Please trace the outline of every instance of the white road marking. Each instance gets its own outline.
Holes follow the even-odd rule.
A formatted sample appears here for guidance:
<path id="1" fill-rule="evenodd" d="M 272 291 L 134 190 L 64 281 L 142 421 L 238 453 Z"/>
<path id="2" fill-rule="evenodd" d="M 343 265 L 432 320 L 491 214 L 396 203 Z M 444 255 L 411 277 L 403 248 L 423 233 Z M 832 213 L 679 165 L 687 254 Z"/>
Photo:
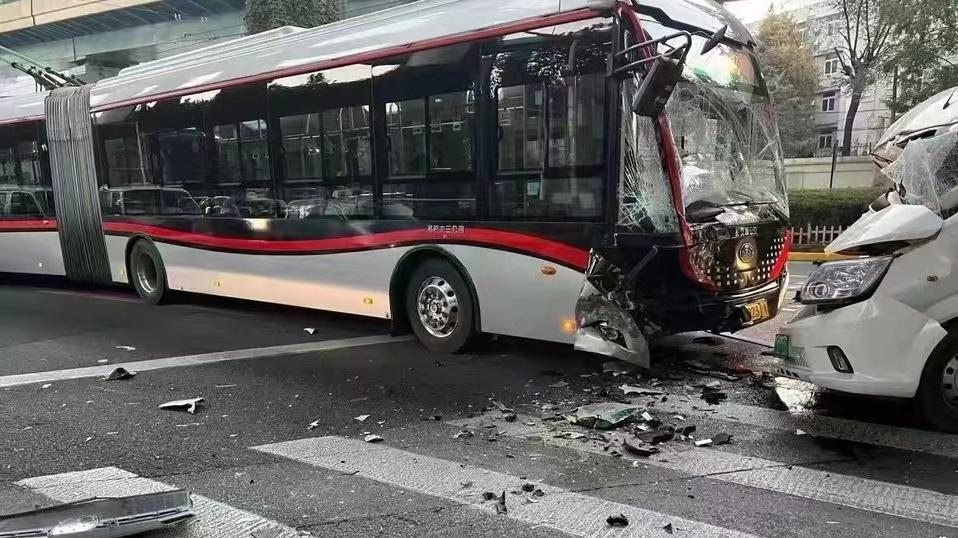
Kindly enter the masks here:
<path id="1" fill-rule="evenodd" d="M 717 406 L 710 407 L 708 412 L 701 410 L 708 405 L 703 402 L 684 402 L 678 398 L 670 398 L 668 402 L 657 404 L 656 409 L 663 413 L 684 415 L 688 417 L 706 416 L 754 426 L 791 432 L 800 429 L 811 435 L 857 442 L 954 458 L 958 455 L 958 436 L 954 435 L 864 422 L 814 414 L 798 414 L 755 406 L 724 402 Z"/>
<path id="2" fill-rule="evenodd" d="M 666 444 L 658 455 L 640 460 L 644 464 L 665 468 L 695 477 L 704 477 L 833 504 L 951 527 L 958 527 L 958 497 L 923 489 L 825 471 L 754 457 L 740 455 L 722 450 Z M 521 415 L 516 423 L 497 423 L 499 434 L 520 437 L 535 437 L 548 444 L 593 453 L 605 454 L 601 446 L 553 437 L 555 433 L 544 426 L 528 426 L 523 423 L 534 419 Z M 449 422 L 459 427 L 477 427 L 484 418 L 477 418 Z"/>
<path id="3" fill-rule="evenodd" d="M 37 477 L 21 480 L 16 484 L 60 502 L 72 502 L 93 497 L 117 497 L 173 490 L 177 488 L 161 482 L 154 481 L 115 467 L 106 467 L 97 469 Z M 291 538 L 301 536 L 295 529 L 257 515 L 196 494 L 192 496 L 196 517 L 177 528 L 174 533 L 177 537 L 190 538 L 232 538 L 249 536 L 254 532 L 266 532 L 277 538 Z"/>
<path id="4" fill-rule="evenodd" d="M 525 497 L 508 493 L 519 488 L 523 482 L 519 477 L 392 448 L 381 444 L 373 445 L 360 441 L 331 436 L 292 441 L 260 446 L 253 449 L 311 465 L 348 473 L 492 512 L 496 501 L 482 502 L 482 491 L 507 492 L 507 513 L 503 516 L 532 525 L 543 526 L 577 536 L 592 537 L 630 537 L 665 536 L 663 525 L 671 522 L 676 536 L 695 537 L 748 537 L 752 535 L 674 516 L 572 492 L 544 484 L 536 484 L 546 493 L 536 503 L 526 503 Z M 607 516 L 622 513 L 629 518 L 629 526 L 624 528 L 611 528 L 606 521 Z M 473 486 L 466 488 L 461 484 L 470 482 Z"/>
<path id="5" fill-rule="evenodd" d="M 326 341 L 217 352 L 176 357 L 117 363 L 108 365 L 0 376 L 0 388 L 29 384 L 105 376 L 118 367 L 137 372 L 169 368 L 202 365 L 220 362 L 295 355 L 321 351 L 327 351 L 411 340 L 411 336 L 392 337 L 388 335 L 377 335 Z"/>

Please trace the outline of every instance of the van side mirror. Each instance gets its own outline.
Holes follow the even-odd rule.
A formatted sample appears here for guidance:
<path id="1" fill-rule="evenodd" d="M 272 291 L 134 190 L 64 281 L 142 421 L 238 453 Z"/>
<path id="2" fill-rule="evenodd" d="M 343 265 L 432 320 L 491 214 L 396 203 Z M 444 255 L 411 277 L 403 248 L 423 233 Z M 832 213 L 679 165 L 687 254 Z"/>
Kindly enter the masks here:
<path id="1" fill-rule="evenodd" d="M 724 25 L 712 34 L 703 46 L 701 52 L 702 55 L 706 54 L 717 46 L 725 37 L 728 26 Z"/>

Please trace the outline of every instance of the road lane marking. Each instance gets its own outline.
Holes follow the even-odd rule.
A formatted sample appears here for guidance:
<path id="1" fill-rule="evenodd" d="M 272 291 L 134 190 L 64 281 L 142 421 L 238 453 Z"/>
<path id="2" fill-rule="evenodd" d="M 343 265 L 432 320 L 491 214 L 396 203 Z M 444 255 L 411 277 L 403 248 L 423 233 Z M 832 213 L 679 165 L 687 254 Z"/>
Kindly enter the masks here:
<path id="1" fill-rule="evenodd" d="M 798 428 L 812 435 L 868 444 L 953 458 L 958 457 L 958 436 L 928 431 L 870 423 L 809 413 L 798 414 L 755 406 L 726 402 L 709 408 L 707 412 L 702 409 L 706 404 L 699 402 L 685 402 L 670 398 L 668 402 L 657 404 L 656 408 L 660 413 L 677 414 L 689 417 L 706 416 L 744 424 L 794 433 Z"/>
<path id="2" fill-rule="evenodd" d="M 66 503 L 94 497 L 117 497 L 160 492 L 178 489 L 168 484 L 148 479 L 115 467 L 96 469 L 30 478 L 15 483 L 59 502 Z M 196 516 L 171 533 L 184 538 L 231 538 L 251 536 L 253 532 L 262 532 L 277 538 L 291 538 L 301 536 L 295 529 L 257 515 L 193 493 L 192 499 Z"/>
<path id="3" fill-rule="evenodd" d="M 668 469 L 695 477 L 702 477 L 828 503 L 950 527 L 958 528 L 958 497 L 923 489 L 825 471 L 713 449 L 674 444 L 660 445 L 662 451 L 653 457 L 640 459 L 641 463 Z M 520 416 L 515 423 L 496 422 L 499 434 L 522 438 L 536 438 L 547 444 L 590 453 L 607 454 L 602 448 L 591 443 L 555 438 L 555 432 L 544 426 L 527 426 L 525 422 L 533 421 L 542 424 L 532 417 Z M 478 428 L 484 416 L 448 422 L 458 427 Z"/>
<path id="4" fill-rule="evenodd" d="M 456 462 L 417 454 L 379 444 L 375 444 L 333 436 L 327 436 L 259 446 L 252 449 L 311 465 L 347 473 L 469 506 L 492 513 L 496 501 L 482 502 L 481 494 L 486 491 L 507 492 L 507 513 L 503 516 L 531 525 L 543 526 L 577 536 L 590 537 L 630 537 L 665 536 L 663 525 L 671 523 L 677 536 L 694 537 L 713 537 L 720 536 L 744 538 L 752 535 L 645 509 L 572 492 L 545 484 L 536 484 L 546 494 L 533 503 L 526 503 L 525 497 L 508 493 L 519 488 L 524 481 L 519 477 Z M 624 528 L 611 528 L 606 521 L 607 516 L 622 513 L 629 518 L 629 526 Z"/>
<path id="5" fill-rule="evenodd" d="M 395 337 L 387 335 L 368 336 L 297 344 L 245 349 L 139 361 L 121 362 L 105 365 L 4 376 L 0 376 L 0 388 L 39 383 L 47 383 L 59 381 L 105 376 L 119 366 L 131 371 L 139 372 L 169 368 L 202 365 L 221 362 L 297 355 L 314 352 L 335 350 L 397 342 L 410 341 L 411 335 Z"/>

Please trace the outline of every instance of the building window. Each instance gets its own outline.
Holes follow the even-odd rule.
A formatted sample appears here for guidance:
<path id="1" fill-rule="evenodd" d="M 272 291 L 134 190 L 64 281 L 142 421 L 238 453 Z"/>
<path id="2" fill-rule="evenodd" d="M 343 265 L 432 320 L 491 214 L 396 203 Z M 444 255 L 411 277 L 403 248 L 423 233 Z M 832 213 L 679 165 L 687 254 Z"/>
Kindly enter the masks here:
<path id="1" fill-rule="evenodd" d="M 825 60 L 824 67 L 824 75 L 828 76 L 829 75 L 837 74 L 839 71 L 839 60 L 836 58 Z"/>
<path id="2" fill-rule="evenodd" d="M 838 34 L 840 26 L 840 21 L 831 21 L 826 24 L 826 35 L 831 36 Z"/>
<path id="3" fill-rule="evenodd" d="M 836 106 L 836 92 L 832 91 L 833 92 L 826 92 L 822 94 L 821 108 L 822 112 L 831 112 L 835 110 Z"/>
<path id="4" fill-rule="evenodd" d="M 833 143 L 833 135 L 830 133 L 824 134 L 819 135 L 818 140 L 818 148 L 821 149 L 831 148 Z"/>

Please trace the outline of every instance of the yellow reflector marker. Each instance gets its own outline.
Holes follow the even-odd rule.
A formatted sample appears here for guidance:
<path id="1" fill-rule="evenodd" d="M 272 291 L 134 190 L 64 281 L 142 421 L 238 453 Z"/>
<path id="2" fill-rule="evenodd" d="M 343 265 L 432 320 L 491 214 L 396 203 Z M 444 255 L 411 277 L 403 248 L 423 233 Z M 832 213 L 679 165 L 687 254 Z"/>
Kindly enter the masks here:
<path id="1" fill-rule="evenodd" d="M 363 297 L 363 303 L 367 305 L 372 305 L 373 303 L 373 298 L 369 297 L 365 297 L 364 299 Z"/>
<path id="2" fill-rule="evenodd" d="M 576 331 L 576 323 L 574 320 L 570 320 L 562 320 L 560 326 L 562 331 L 567 333 L 571 333 Z"/>
<path id="3" fill-rule="evenodd" d="M 549 276 L 555 275 L 556 271 L 555 267 L 547 265 L 543 265 L 540 270 L 542 274 Z"/>

